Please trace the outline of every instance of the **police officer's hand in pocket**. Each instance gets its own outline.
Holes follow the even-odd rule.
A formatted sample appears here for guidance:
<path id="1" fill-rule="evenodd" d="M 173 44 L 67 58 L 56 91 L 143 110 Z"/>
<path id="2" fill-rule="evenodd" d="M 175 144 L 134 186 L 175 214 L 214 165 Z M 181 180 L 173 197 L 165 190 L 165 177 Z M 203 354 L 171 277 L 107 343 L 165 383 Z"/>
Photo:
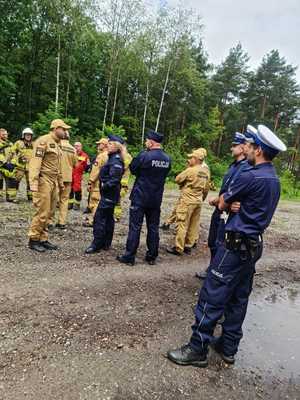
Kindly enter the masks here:
<path id="1" fill-rule="evenodd" d="M 234 213 L 238 213 L 240 211 L 241 203 L 239 202 L 233 202 L 230 206 L 230 211 Z"/>
<path id="2" fill-rule="evenodd" d="M 208 201 L 209 205 L 212 206 L 217 206 L 219 202 L 219 197 L 210 197 Z"/>

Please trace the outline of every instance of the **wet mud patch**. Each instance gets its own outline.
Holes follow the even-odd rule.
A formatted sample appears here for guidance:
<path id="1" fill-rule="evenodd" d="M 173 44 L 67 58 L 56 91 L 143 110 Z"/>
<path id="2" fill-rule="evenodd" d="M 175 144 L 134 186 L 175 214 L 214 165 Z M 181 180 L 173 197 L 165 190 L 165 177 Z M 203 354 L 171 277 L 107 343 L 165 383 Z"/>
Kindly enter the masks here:
<path id="1" fill-rule="evenodd" d="M 239 354 L 239 364 L 244 367 L 258 367 L 266 374 L 293 379 L 300 379 L 300 286 L 298 285 L 279 291 L 274 289 L 270 294 L 254 298 L 250 302 L 246 319 L 244 326 L 244 339 L 241 343 L 241 350 Z"/>

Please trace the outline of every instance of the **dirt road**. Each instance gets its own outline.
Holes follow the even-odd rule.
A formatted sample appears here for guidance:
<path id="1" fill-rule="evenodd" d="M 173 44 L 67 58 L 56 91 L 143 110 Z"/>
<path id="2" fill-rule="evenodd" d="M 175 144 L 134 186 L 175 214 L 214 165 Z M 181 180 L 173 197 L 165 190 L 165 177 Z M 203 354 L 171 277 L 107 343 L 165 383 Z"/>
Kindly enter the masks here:
<path id="1" fill-rule="evenodd" d="M 209 368 L 177 367 L 164 358 L 167 350 L 188 340 L 200 283 L 194 276 L 195 272 L 206 267 L 209 253 L 205 242 L 211 209 L 206 205 L 203 210 L 201 243 L 191 256 L 178 258 L 165 254 L 165 249 L 172 239 L 172 233 L 161 233 L 161 252 L 158 264 L 152 267 L 144 264 L 145 242 L 143 236 L 136 267 L 120 266 L 115 260 L 116 255 L 122 253 L 127 235 L 127 216 L 117 225 L 113 249 L 93 256 L 86 256 L 82 253 L 91 240 L 91 229 L 81 227 L 82 213 L 71 211 L 68 231 L 63 233 L 56 231 L 51 234 L 51 240 L 60 245 L 61 250 L 40 255 L 27 250 L 27 230 L 32 208 L 22 199 L 19 205 L 0 204 L 0 264 L 0 399 L 10 400 L 33 399 L 93 400 L 216 399 L 300 399 L 300 332 L 299 327 L 300 291 L 300 203 L 282 202 L 265 239 L 265 253 L 258 266 L 254 289 L 244 329 L 244 336 L 235 367 L 227 367 L 211 352 Z M 177 192 L 168 190 L 165 196 L 162 213 L 165 217 L 174 204 Z"/>

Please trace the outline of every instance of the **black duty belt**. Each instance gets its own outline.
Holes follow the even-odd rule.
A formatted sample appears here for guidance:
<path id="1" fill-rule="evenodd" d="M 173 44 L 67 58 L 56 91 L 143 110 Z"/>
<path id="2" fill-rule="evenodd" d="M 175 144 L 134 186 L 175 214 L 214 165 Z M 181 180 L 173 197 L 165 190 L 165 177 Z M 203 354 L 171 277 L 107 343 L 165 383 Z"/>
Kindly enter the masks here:
<path id="1" fill-rule="evenodd" d="M 242 253 L 246 256 L 249 255 L 253 258 L 257 252 L 258 249 L 261 245 L 263 241 L 263 238 L 261 234 L 255 237 L 246 235 L 238 232 L 225 232 L 225 244 L 227 249 L 233 251 L 238 251 Z"/>

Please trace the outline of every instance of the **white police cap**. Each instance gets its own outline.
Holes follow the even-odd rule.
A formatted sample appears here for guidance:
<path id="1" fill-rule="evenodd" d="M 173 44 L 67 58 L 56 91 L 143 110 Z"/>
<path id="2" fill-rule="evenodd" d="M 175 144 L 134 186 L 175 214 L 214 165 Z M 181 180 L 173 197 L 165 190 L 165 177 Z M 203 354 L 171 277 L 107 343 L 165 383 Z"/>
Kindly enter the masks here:
<path id="1" fill-rule="evenodd" d="M 255 135 L 257 134 L 257 129 L 251 125 L 249 123 L 247 126 L 247 132 L 248 132 Z"/>
<path id="2" fill-rule="evenodd" d="M 281 151 L 286 151 L 287 149 L 286 145 L 267 127 L 263 125 L 259 125 L 258 127 L 257 134 L 258 139 L 262 142 L 263 145 L 265 145 L 270 148 L 274 151 L 280 152 Z"/>
<path id="3" fill-rule="evenodd" d="M 253 143 L 255 143 L 254 137 L 255 138 L 257 134 L 257 129 L 255 128 L 251 125 L 247 125 L 246 131 L 245 132 L 245 136 L 246 142 Z"/>

